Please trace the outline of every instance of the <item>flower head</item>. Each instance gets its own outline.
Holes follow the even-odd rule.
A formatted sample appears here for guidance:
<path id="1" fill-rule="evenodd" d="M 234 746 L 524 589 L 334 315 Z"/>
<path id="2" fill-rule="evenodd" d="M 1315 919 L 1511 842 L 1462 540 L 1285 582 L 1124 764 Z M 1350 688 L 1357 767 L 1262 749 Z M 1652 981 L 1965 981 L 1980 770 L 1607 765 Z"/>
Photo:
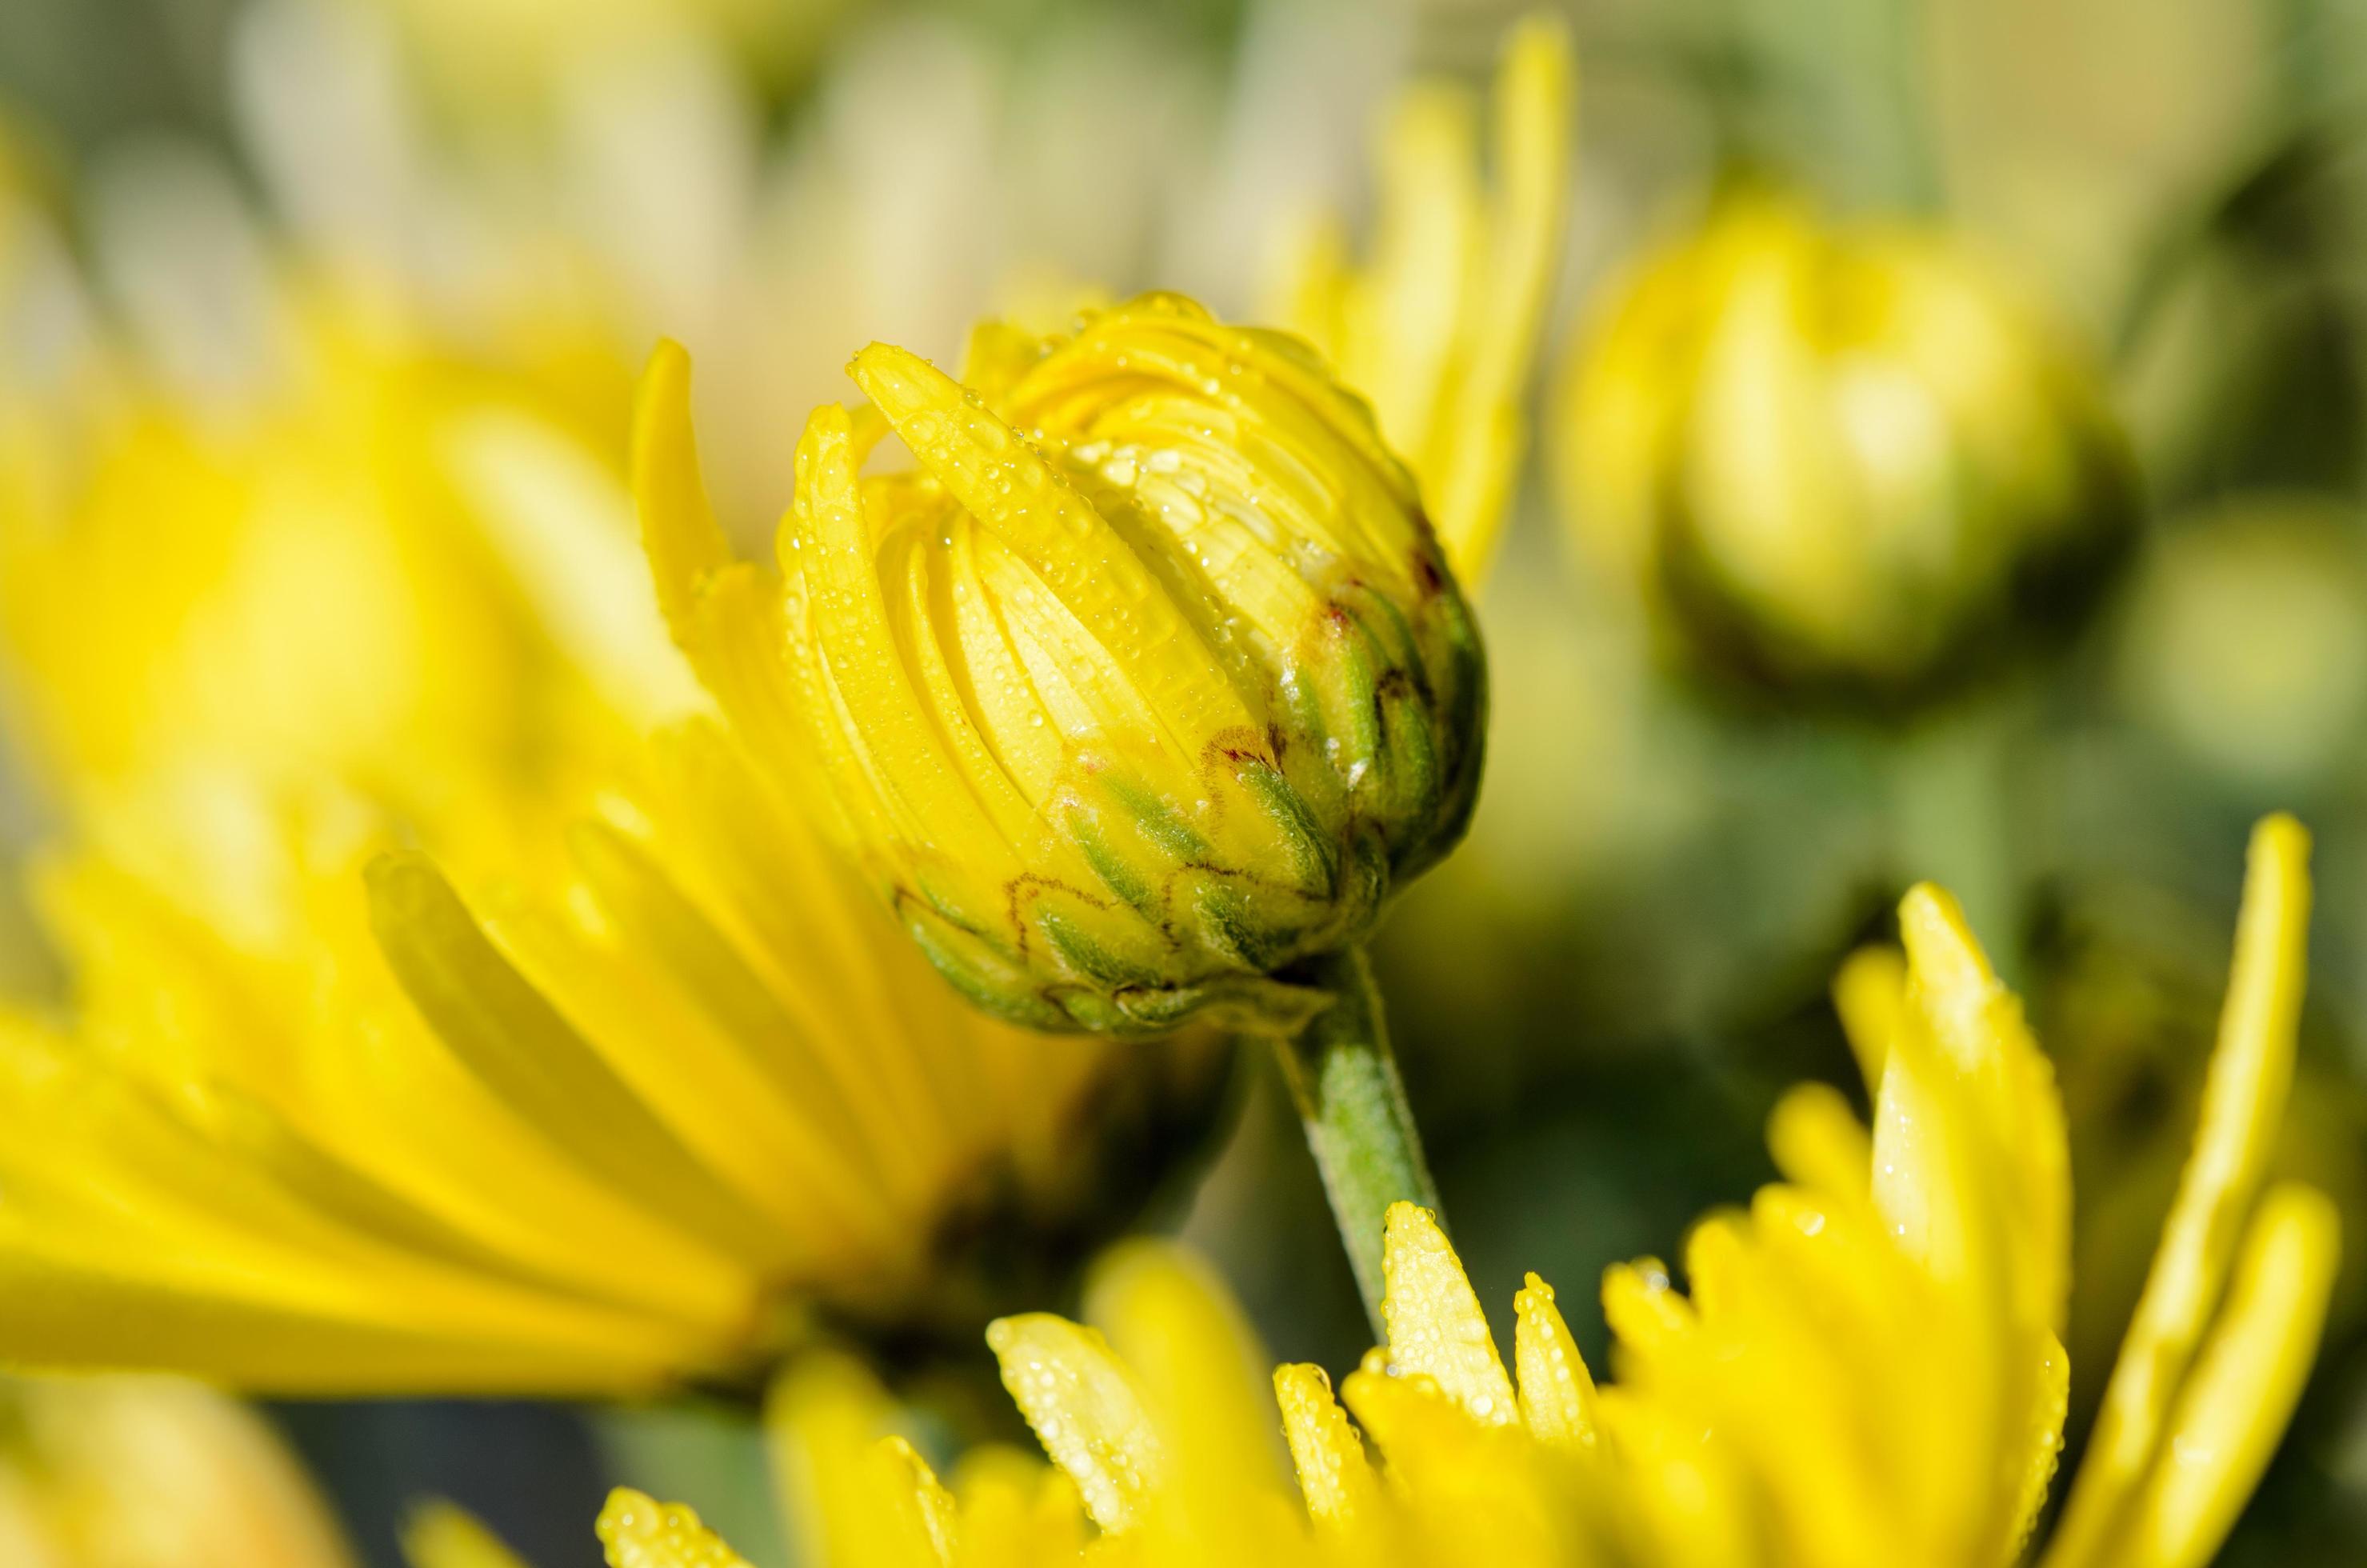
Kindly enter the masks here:
<path id="1" fill-rule="evenodd" d="M 1589 556 L 1639 581 L 1675 639 L 1705 666 L 1787 687 L 1832 687 L 1897 697 L 1974 665 L 2009 629 L 2060 621 L 2131 535 L 2137 504 L 2135 467 L 2092 371 L 1961 245 L 1938 233 L 1901 228 L 1826 226 L 1788 198 L 1746 191 L 1724 199 L 1702 231 L 1646 259 L 1609 301 L 1571 362 L 1560 466 L 1569 521 Z"/>
<path id="2" fill-rule="evenodd" d="M 1616 1381 L 1595 1382 L 1548 1287 L 1533 1274 L 1514 1299 L 1509 1369 L 1463 1267 L 1430 1213 L 1400 1204 L 1387 1219 L 1387 1344 L 1337 1386 L 1315 1366 L 1285 1366 L 1262 1388 L 1257 1347 L 1225 1294 L 1184 1254 L 1146 1243 L 1116 1253 L 1087 1296 L 1090 1327 L 1044 1313 L 1000 1321 L 989 1333 L 1007 1385 L 1054 1468 L 995 1449 L 968 1454 L 943 1484 L 900 1437 L 863 1443 L 892 1417 L 878 1390 L 849 1362 L 826 1359 L 790 1375 L 776 1398 L 784 1477 L 824 1563 L 927 1568 L 956 1562 L 1148 1562 L 1832 1564 L 2008 1564 L 2022 1556 L 2057 1465 L 2070 1370 L 2058 1338 L 2067 1285 L 2068 1178 L 2063 1122 L 2048 1066 L 1947 896 L 1922 887 L 1900 909 L 1905 951 L 1870 949 L 1842 971 L 1836 997 L 1874 1088 L 1870 1131 L 1830 1087 L 1795 1089 L 1772 1118 L 1769 1142 L 1784 1180 L 1697 1224 L 1684 1249 L 1684 1290 L 1657 1259 L 1612 1267 L 1603 1283 Z M 2038 1559 L 2050 1568 L 2194 1566 L 2213 1555 L 2272 1452 L 2305 1380 L 2332 1285 L 2339 1221 L 2325 1197 L 2295 1185 L 2261 1189 L 2293 1062 L 2307 900 L 2302 830 L 2275 818 L 2256 837 L 2222 1033 L 2191 1157 L 2062 1521 Z M 677 1517 L 674 1548 L 629 1560 L 638 1568 L 685 1568 L 719 1546 Z M 611 1513 L 647 1517 L 648 1501 L 621 1494 Z M 1272 1437 L 1276 1403 L 1287 1461 Z"/>
<path id="3" fill-rule="evenodd" d="M 1083 317 L 1072 335 L 1041 340 L 993 324 L 975 335 L 963 385 L 902 349 L 875 344 L 850 367 L 871 406 L 817 410 L 800 441 L 796 499 L 781 532 L 777 582 L 732 561 L 700 493 L 688 433 L 685 360 L 662 348 L 647 381 L 640 449 L 645 525 L 676 632 L 740 728 L 766 740 L 780 777 L 802 779 L 930 960 L 966 994 L 1015 1021 L 1123 1034 L 1163 1030 L 1205 1007 L 1302 1008 L 1270 974 L 1356 941 L 1389 894 L 1460 835 L 1477 790 L 1485 669 L 1472 624 L 1403 469 L 1382 443 L 1368 412 L 1294 338 L 1224 325 L 1180 297 L 1150 296 Z M 919 469 L 862 478 L 873 445 L 893 430 Z"/>

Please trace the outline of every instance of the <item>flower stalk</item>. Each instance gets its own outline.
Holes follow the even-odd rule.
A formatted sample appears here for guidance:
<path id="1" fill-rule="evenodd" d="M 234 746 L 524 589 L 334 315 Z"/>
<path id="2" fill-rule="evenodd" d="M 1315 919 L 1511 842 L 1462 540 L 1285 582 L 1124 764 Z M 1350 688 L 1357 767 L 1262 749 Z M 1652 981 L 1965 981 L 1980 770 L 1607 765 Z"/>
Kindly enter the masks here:
<path id="1" fill-rule="evenodd" d="M 1305 983 L 1331 995 L 1333 1001 L 1296 1031 L 1277 1031 L 1274 1037 L 1282 1069 L 1303 1125 L 1367 1312 L 1376 1332 L 1385 1335 L 1383 1255 L 1385 1220 L 1391 1204 L 1406 1200 L 1437 1212 L 1438 1199 L 1388 1039 L 1380 1000 L 1365 954 L 1359 946 L 1313 960 L 1305 966 Z"/>

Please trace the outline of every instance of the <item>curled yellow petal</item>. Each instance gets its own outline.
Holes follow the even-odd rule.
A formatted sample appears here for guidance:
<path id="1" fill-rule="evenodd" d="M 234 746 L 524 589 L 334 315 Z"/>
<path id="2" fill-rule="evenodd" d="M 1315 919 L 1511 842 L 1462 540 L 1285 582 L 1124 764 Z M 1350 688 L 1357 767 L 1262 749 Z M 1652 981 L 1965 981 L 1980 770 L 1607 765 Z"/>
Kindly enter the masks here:
<path id="1" fill-rule="evenodd" d="M 857 355 L 849 371 L 919 459 L 976 518 L 1014 551 L 1081 624 L 1101 633 L 1104 656 L 1120 667 L 1186 759 L 1195 756 L 1200 737 L 1254 724 L 1227 675 L 1143 561 L 1076 489 L 1019 435 L 949 378 L 907 350 L 877 343 Z"/>
<path id="2" fill-rule="evenodd" d="M 876 801 L 906 838 L 916 844 L 952 846 L 979 860 L 981 875 L 991 881 L 1005 874 L 1011 848 L 963 781 L 900 655 L 878 577 L 859 486 L 853 426 L 844 409 L 830 404 L 815 411 L 799 443 L 798 499 L 783 529 L 784 566 L 802 576 L 808 614 L 846 739 L 848 764 L 861 774 L 853 792 Z"/>

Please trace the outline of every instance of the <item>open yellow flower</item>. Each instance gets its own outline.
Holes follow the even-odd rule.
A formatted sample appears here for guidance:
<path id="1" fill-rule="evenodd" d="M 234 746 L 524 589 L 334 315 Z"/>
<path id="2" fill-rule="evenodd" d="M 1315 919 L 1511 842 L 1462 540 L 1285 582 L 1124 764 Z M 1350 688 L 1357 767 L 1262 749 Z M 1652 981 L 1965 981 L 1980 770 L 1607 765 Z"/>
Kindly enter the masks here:
<path id="1" fill-rule="evenodd" d="M 748 766 L 666 636 L 633 541 L 630 495 L 531 381 L 447 365 L 386 320 L 334 318 L 286 390 L 232 408 L 203 408 L 102 377 L 93 403 L 36 409 L 80 440 L 9 449 L 0 610 L 40 760 L 70 833 L 35 879 L 69 989 L 0 1009 L 0 1359 L 21 1366 L 177 1369 L 260 1391 L 597 1392 L 751 1373 L 811 1307 L 866 1326 L 966 1336 L 1002 1302 L 1041 1291 L 1132 1187 L 1097 1169 L 1104 1129 L 1140 1148 L 1205 1095 L 1206 1052 L 1140 1057 L 995 1025 L 946 993 L 798 810 Z M 974 1256 L 1017 1263 L 1016 1278 L 939 1269 Z"/>
<path id="2" fill-rule="evenodd" d="M 1787 687 L 1837 687 L 1894 697 L 1951 675 L 2001 646 L 1993 632 L 2064 620 L 2130 536 L 2137 513 L 2136 473 L 2094 370 L 1955 239 L 1902 226 L 1823 224 L 1795 199 L 1742 190 L 1722 198 L 1701 230 L 1645 258 L 1612 290 L 1570 361 L 1557 460 L 1569 525 L 1588 557 L 1637 583 L 1675 642 L 1704 666 Z"/>
<path id="3" fill-rule="evenodd" d="M 1785 1181 L 1699 1223 L 1685 1246 L 1683 1292 L 1657 1260 L 1613 1267 L 1603 1284 L 1617 1381 L 1595 1383 L 1547 1287 L 1533 1274 L 1515 1299 L 1509 1371 L 1456 1256 L 1428 1212 L 1400 1204 L 1387 1221 L 1387 1344 L 1334 1389 L 1319 1368 L 1285 1365 L 1263 1388 L 1259 1350 L 1225 1294 L 1173 1249 L 1137 1243 L 1106 1262 L 1087 1299 L 1089 1327 L 1046 1314 L 1002 1320 L 989 1332 L 1005 1382 L 1053 1465 L 995 1448 L 967 1454 L 944 1485 L 901 1437 L 877 1386 L 849 1360 L 812 1362 L 784 1381 L 775 1407 L 785 1486 L 820 1563 L 881 1568 L 1060 1562 L 1813 1564 L 2007 1564 L 2020 1558 L 2056 1471 L 2069 1372 L 2058 1338 L 2067 1289 L 2069 1196 L 2064 1131 L 2049 1066 L 1946 895 L 1920 887 L 1900 908 L 1905 949 L 1863 952 L 1843 971 L 1836 994 L 1874 1093 L 1870 1131 L 1830 1087 L 1795 1089 L 1773 1116 L 1769 1141 Z M 2308 1373 L 2333 1278 L 2339 1220 L 2323 1195 L 2293 1185 L 2260 1190 L 2293 1065 L 2306 925 L 2305 835 L 2288 819 L 2271 819 L 2256 835 L 2223 1028 L 2191 1158 L 2061 1523 L 2037 1560 L 2047 1568 L 2190 1568 L 2214 1553 L 2277 1444 Z M 737 1562 L 685 1512 L 620 1492 L 601 1523 L 616 1568 Z"/>
<path id="4" fill-rule="evenodd" d="M 263 1421 L 231 1400 L 192 1383 L 157 1377 L 0 1381 L 0 1560 L 14 1568 L 350 1568 L 353 1559 L 309 1480 Z"/>
<path id="5" fill-rule="evenodd" d="M 1507 39 L 1493 100 L 1493 189 L 1483 185 L 1471 96 L 1450 83 L 1419 83 L 1394 103 L 1379 153 L 1379 209 L 1368 266 L 1353 269 L 1340 222 L 1329 214 L 1295 233 L 1272 297 L 1273 319 L 1308 338 L 1373 404 L 1383 431 L 1414 468 L 1449 562 L 1466 584 L 1478 584 L 1493 553 L 1526 448 L 1525 396 L 1563 239 L 1568 192 L 1574 72 L 1565 27 L 1541 14 L 1523 22 Z"/>

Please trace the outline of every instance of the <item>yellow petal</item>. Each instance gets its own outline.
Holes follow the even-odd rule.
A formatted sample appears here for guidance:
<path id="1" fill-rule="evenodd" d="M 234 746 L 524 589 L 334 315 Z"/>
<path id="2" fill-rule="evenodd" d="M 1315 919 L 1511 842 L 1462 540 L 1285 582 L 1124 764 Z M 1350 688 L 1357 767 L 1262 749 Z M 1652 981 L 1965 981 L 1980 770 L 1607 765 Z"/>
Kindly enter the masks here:
<path id="1" fill-rule="evenodd" d="M 677 642 L 688 649 L 696 607 L 709 577 L 733 563 L 733 551 L 713 513 L 700 470 L 690 404 L 691 358 L 679 344 L 663 339 L 652 352 L 637 391 L 631 438 L 631 483 L 644 545 L 663 615 Z"/>
<path id="2" fill-rule="evenodd" d="M 1274 1387 L 1300 1488 L 1310 1515 L 1318 1523 L 1343 1528 L 1375 1517 L 1381 1500 L 1378 1483 L 1358 1436 L 1335 1400 L 1329 1376 L 1318 1366 L 1287 1363 L 1274 1370 Z"/>
<path id="3" fill-rule="evenodd" d="M 1609 1266 L 1604 1272 L 1601 1298 L 1606 1320 L 1623 1353 L 1648 1358 L 1668 1352 L 1693 1334 L 1697 1324 L 1692 1305 L 1672 1287 L 1665 1264 L 1648 1256 L 1629 1264 Z"/>
<path id="4" fill-rule="evenodd" d="M 767 1398 L 764 1419 L 776 1485 L 803 1562 L 829 1564 L 831 1568 L 938 1568 L 951 1548 L 954 1506 L 917 1453 L 888 1429 L 898 1413 L 868 1369 L 852 1356 L 821 1351 L 800 1357 L 776 1380 Z"/>
<path id="5" fill-rule="evenodd" d="M 1423 84 L 1406 91 L 1393 107 L 1378 159 L 1379 210 L 1370 271 L 1350 296 L 1342 377 L 1371 401 L 1384 432 L 1398 449 L 1419 460 L 1428 445 L 1463 315 L 1469 271 L 1479 258 L 1480 206 L 1474 107 L 1467 92 L 1445 84 Z"/>
<path id="6" fill-rule="evenodd" d="M 1085 1292 L 1086 1317 L 1104 1335 L 1156 1418 L 1172 1477 L 1195 1497 L 1224 1499 L 1229 1507 L 1256 1492 L 1285 1492 L 1284 1456 L 1276 1442 L 1267 1374 L 1269 1358 L 1229 1294 L 1199 1260 L 1172 1244 L 1138 1240 L 1115 1247 L 1096 1265 Z"/>
<path id="7" fill-rule="evenodd" d="M 829 404 L 814 412 L 798 446 L 797 502 L 783 530 L 785 566 L 802 573 L 812 634 L 820 647 L 843 723 L 817 725 L 825 735 L 839 727 L 860 743 L 849 759 L 860 771 L 848 789 L 878 799 L 904 843 L 935 846 L 971 862 L 977 879 L 996 887 L 1017 869 L 1011 846 L 964 783 L 917 694 L 894 642 L 857 483 L 851 424 L 844 408 Z"/>
<path id="8" fill-rule="evenodd" d="M 952 1479 L 961 1526 L 958 1559 L 961 1568 L 1040 1568 L 1041 1564 L 1077 1561 L 1094 1534 L 1072 1481 L 1064 1472 L 1046 1463 L 1039 1453 L 1025 1453 L 998 1443 L 971 1450 L 962 1458 Z"/>
<path id="9" fill-rule="evenodd" d="M 909 1441 L 898 1435 L 882 1438 L 873 1450 L 872 1460 L 882 1478 L 882 1489 L 889 1505 L 882 1525 L 902 1536 L 908 1543 L 905 1557 L 933 1562 L 942 1568 L 952 1562 L 957 1538 L 956 1502 Z"/>
<path id="10" fill-rule="evenodd" d="M 372 923 L 389 963 L 419 1009 L 453 1051 L 527 1121 L 561 1143 L 583 1169 L 714 1243 L 727 1256 L 764 1256 L 775 1245 L 768 1227 L 687 1150 L 493 946 L 433 864 L 416 854 L 386 854 L 371 863 L 367 874 Z"/>
<path id="11" fill-rule="evenodd" d="M 1770 1116 L 1767 1144 L 1776 1165 L 1787 1180 L 1823 1200 L 1855 1205 L 1867 1200 L 1872 1163 L 1872 1141 L 1869 1133 L 1840 1092 L 1824 1084 L 1801 1084 L 1785 1092 Z"/>
<path id="12" fill-rule="evenodd" d="M 613 1490 L 595 1525 L 610 1568 L 751 1568 L 744 1559 L 702 1525 L 694 1510 L 680 1505 L 662 1505 L 642 1493 L 621 1487 Z"/>
<path id="13" fill-rule="evenodd" d="M 2010 1539 L 2018 1560 L 2036 1523 L 2061 1458 L 2064 1426 L 2067 1413 L 2070 1372 L 2068 1354 L 2058 1339 L 2050 1334 L 2045 1341 L 2039 1395 L 2033 1403 L 2023 1448 L 2024 1458 L 2014 1516 L 2016 1523 Z"/>
<path id="14" fill-rule="evenodd" d="M 2259 1482 L 2300 1398 L 2316 1352 L 2339 1262 L 2340 1221 L 2333 1202 L 2312 1188 L 2287 1184 L 2265 1196 L 2236 1266 L 2227 1301 L 2178 1395 L 2152 1474 L 2130 1504 L 2130 1527 L 2103 1561 L 2151 1568 L 2198 1568 L 2212 1559 Z"/>
<path id="15" fill-rule="evenodd" d="M 504 1542 L 473 1516 L 448 1502 L 436 1500 L 418 1508 L 406 1522 L 402 1532 L 402 1549 L 412 1568 L 525 1568 L 525 1564 Z"/>
<path id="16" fill-rule="evenodd" d="M 2011 1283 L 2021 1307 L 2056 1333 L 2061 1332 L 2068 1290 L 2070 1185 L 2067 1132 L 2051 1067 L 2028 1032 L 2019 1000 L 1999 981 L 1953 896 L 1927 884 L 1910 891 L 1900 905 L 1899 923 L 1908 963 L 1908 999 L 1955 1079 L 1945 1092 L 1961 1100 L 1970 1117 L 1967 1129 L 1982 1145 L 1973 1157 L 2002 1181 L 2001 1204 Z"/>
<path id="17" fill-rule="evenodd" d="M 2293 819 L 2280 815 L 2265 819 L 2253 832 L 2229 988 L 2204 1090 L 2197 1135 L 2143 1292 L 2122 1348 L 2049 1560 L 2057 1568 L 2077 1568 L 2106 1559 L 2135 1490 L 2157 1461 L 2164 1426 L 2217 1301 L 2282 1115 L 2291 1078 L 2305 980 L 2309 890 L 2307 834 Z"/>
<path id="18" fill-rule="evenodd" d="M 1532 1435 L 1550 1447 L 1590 1448 L 1595 1442 L 1594 1382 L 1555 1302 L 1554 1290 L 1536 1275 L 1531 1272 L 1514 1300 L 1517 1317 L 1515 1353 L 1520 1409 Z"/>
<path id="19" fill-rule="evenodd" d="M 1165 1457 L 1154 1426 L 1130 1377 L 1098 1332 L 1048 1313 L 998 1319 L 988 1330 L 988 1342 L 1000 1362 L 1003 1384 L 1054 1461 L 1073 1480 L 1093 1519 L 1106 1531 L 1122 1532 L 1144 1517 L 1165 1476 Z"/>
<path id="20" fill-rule="evenodd" d="M 1451 566 L 1467 584 L 1478 581 L 1491 559 L 1525 444 L 1523 404 L 1556 271 L 1565 223 L 1576 72 L 1566 27 L 1558 19 L 1540 12 L 1522 21 L 1508 41 L 1495 93 L 1496 195 L 1463 348 L 1463 369 L 1424 466 L 1425 490 Z"/>
<path id="21" fill-rule="evenodd" d="M 1852 954 L 1839 971 L 1832 987 L 1832 998 L 1870 1098 L 1879 1091 L 1884 1063 L 1905 1006 L 1906 968 L 1904 954 L 1887 946 L 1869 946 Z"/>
<path id="22" fill-rule="evenodd" d="M 1488 1425 L 1510 1425 L 1520 1417 L 1517 1401 L 1473 1289 L 1448 1241 L 1428 1211 L 1405 1201 L 1392 1204 L 1387 1214 L 1383 1263 L 1384 1285 L 1383 1315 L 1387 1329 L 1389 1362 L 1397 1371 L 1431 1376 L 1443 1392 L 1473 1417 Z"/>
<path id="23" fill-rule="evenodd" d="M 900 348 L 877 343 L 857 355 L 850 371 L 919 459 L 974 517 L 1011 547 L 1080 623 L 1093 630 L 1105 653 L 1161 720 L 1187 767 L 1212 736 L 1257 726 L 1225 672 L 1150 569 L 1082 495 L 1012 428 L 928 363 Z"/>
<path id="24" fill-rule="evenodd" d="M 636 541 L 631 502 L 613 474 L 592 450 L 548 421 L 518 409 L 490 406 L 451 417 L 441 434 L 441 453 L 487 540 L 558 649 L 637 727 L 671 722 L 710 707 L 688 663 L 669 638 L 670 623 L 652 591 L 650 570 Z"/>

